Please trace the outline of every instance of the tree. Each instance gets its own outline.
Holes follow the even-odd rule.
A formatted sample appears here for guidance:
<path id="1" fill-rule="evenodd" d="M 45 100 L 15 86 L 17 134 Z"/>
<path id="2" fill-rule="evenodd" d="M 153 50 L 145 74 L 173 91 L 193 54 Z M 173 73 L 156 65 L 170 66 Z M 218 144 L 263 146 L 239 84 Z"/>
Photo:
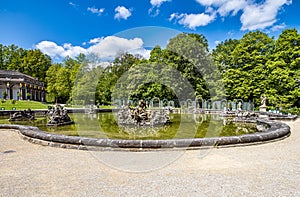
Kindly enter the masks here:
<path id="1" fill-rule="evenodd" d="M 242 99 L 246 101 L 251 100 L 255 101 L 256 104 L 259 105 L 261 95 L 266 93 L 268 98 L 269 91 L 268 83 L 269 71 L 266 65 L 267 62 L 271 56 L 274 48 L 274 40 L 266 34 L 259 31 L 246 33 L 239 41 L 231 40 L 226 41 L 218 45 L 213 53 L 213 56 L 217 66 L 222 74 L 223 82 L 225 85 L 227 98 L 231 100 L 236 99 Z"/>
<path id="2" fill-rule="evenodd" d="M 46 73 L 47 78 L 46 76 L 47 89 L 46 87 L 47 93 L 47 101 L 50 102 L 58 102 L 59 98 L 58 97 L 59 95 L 57 87 L 57 83 L 58 75 L 57 75 L 59 71 L 62 67 L 62 65 L 60 64 L 53 64 L 48 70 Z"/>
<path id="3" fill-rule="evenodd" d="M 15 70 L 34 77 L 38 78 L 40 82 L 45 82 L 46 72 L 51 65 L 51 58 L 47 55 L 43 54 L 40 50 L 37 49 L 33 50 L 25 50 L 15 45 L 6 46 L 0 45 L 0 69 L 9 70 Z"/>
<path id="4" fill-rule="evenodd" d="M 22 61 L 20 66 L 17 70 L 25 74 L 31 75 L 31 76 L 39 79 L 39 81 L 44 82 L 45 82 L 46 74 L 47 71 L 51 65 L 51 58 L 47 55 L 43 54 L 40 50 L 35 50 L 30 50 L 26 51 L 25 55 L 23 56 L 21 61 Z"/>
<path id="5" fill-rule="evenodd" d="M 267 64 L 268 70 L 270 71 L 268 81 L 269 89 L 270 93 L 269 94 L 274 105 L 280 105 L 284 107 L 296 106 L 300 108 L 300 89 L 298 83 L 299 78 L 300 80 L 300 36 L 296 29 L 287 29 L 282 32 L 279 37 L 276 41 L 274 51 L 270 59 Z"/>
<path id="6" fill-rule="evenodd" d="M 167 59 L 167 63 L 174 66 L 174 68 L 182 73 L 183 77 L 187 78 L 192 85 L 195 91 L 195 96 L 200 97 L 205 99 L 212 98 L 216 98 L 221 95 L 217 95 L 218 89 L 219 87 L 215 85 L 218 83 L 221 78 L 218 74 L 217 69 L 214 64 L 210 56 L 208 49 L 208 43 L 206 39 L 203 35 L 197 34 L 191 34 L 183 33 L 176 36 L 170 40 L 166 48 L 167 52 L 165 56 Z"/>
<path id="7" fill-rule="evenodd" d="M 132 67 L 137 64 L 138 64 L 143 61 L 142 57 L 138 55 L 134 55 L 127 53 L 121 53 L 117 55 L 112 64 L 106 67 L 102 67 L 101 73 L 99 75 L 100 78 L 97 85 L 96 92 L 96 97 L 97 103 L 104 104 L 111 104 L 111 96 L 115 89 L 115 86 L 122 75 L 123 75 Z"/>
<path id="8" fill-rule="evenodd" d="M 232 39 L 228 39 L 230 40 L 226 40 L 223 42 L 219 43 L 215 49 L 213 50 L 212 55 L 213 59 L 221 74 L 224 74 L 228 69 L 233 68 L 234 68 L 235 65 L 233 61 L 233 52 L 240 41 L 238 40 Z"/>

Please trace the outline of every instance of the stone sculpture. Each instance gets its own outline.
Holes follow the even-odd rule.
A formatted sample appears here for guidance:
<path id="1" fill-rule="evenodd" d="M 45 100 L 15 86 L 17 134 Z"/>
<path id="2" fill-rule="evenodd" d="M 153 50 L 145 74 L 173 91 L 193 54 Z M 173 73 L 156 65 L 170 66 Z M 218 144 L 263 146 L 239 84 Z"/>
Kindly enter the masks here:
<path id="1" fill-rule="evenodd" d="M 60 126 L 65 125 L 74 124 L 74 120 L 73 122 L 69 116 L 68 117 L 67 111 L 66 109 L 59 105 L 56 105 L 56 106 L 48 110 L 47 115 L 48 113 L 49 120 L 47 124 L 47 126 Z"/>
<path id="2" fill-rule="evenodd" d="M 30 121 L 35 120 L 35 116 L 33 111 L 30 110 L 32 109 L 27 109 L 29 110 L 19 111 L 14 113 L 10 116 L 9 120 L 10 122 L 15 121 Z"/>
<path id="3" fill-rule="evenodd" d="M 261 101 L 260 112 L 266 112 L 267 108 L 266 103 L 266 99 L 267 99 L 265 94 L 261 97 Z"/>
<path id="4" fill-rule="evenodd" d="M 266 106 L 266 95 L 264 94 L 261 98 L 261 106 L 267 107 Z"/>
<path id="5" fill-rule="evenodd" d="M 155 110 L 147 110 L 147 106 L 142 99 L 141 99 L 137 108 L 132 108 L 129 106 L 123 109 L 119 110 L 118 115 L 118 123 L 121 125 L 135 125 L 142 126 L 146 125 L 150 126 L 159 125 L 164 125 L 170 123 L 169 113 L 169 109 Z"/>

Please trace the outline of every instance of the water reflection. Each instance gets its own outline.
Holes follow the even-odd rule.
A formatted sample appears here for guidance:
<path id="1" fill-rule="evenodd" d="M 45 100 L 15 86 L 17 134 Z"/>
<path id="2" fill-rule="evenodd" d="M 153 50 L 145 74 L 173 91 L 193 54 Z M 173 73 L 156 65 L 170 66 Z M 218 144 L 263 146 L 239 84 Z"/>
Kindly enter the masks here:
<path id="1" fill-rule="evenodd" d="M 70 114 L 71 119 L 75 121 L 75 125 L 71 125 L 56 127 L 46 127 L 47 119 L 42 117 L 33 122 L 18 122 L 18 124 L 35 126 L 40 128 L 40 129 L 51 133 L 78 136 L 84 136 L 98 138 L 130 139 L 162 139 L 185 138 L 194 138 L 228 136 L 239 135 L 258 132 L 255 124 L 234 123 L 229 119 L 227 119 L 218 115 L 196 114 L 170 114 L 170 119 L 173 124 L 153 127 L 123 126 L 118 126 L 117 122 L 113 113 L 83 114 L 77 114 Z M 10 124 L 7 117 L 1 117 L 0 122 L 2 124 Z"/>

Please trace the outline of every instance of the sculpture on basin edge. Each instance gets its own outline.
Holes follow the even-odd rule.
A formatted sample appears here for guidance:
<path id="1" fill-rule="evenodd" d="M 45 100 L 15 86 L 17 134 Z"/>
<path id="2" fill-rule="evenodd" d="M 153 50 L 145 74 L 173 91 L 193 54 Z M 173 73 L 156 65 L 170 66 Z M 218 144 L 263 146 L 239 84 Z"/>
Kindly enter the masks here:
<path id="1" fill-rule="evenodd" d="M 169 115 L 170 111 L 169 109 L 155 110 L 147 110 L 148 106 L 149 105 L 145 104 L 143 100 L 140 100 L 137 108 L 131 108 L 130 105 L 123 109 L 119 110 L 117 117 L 118 117 L 118 123 L 121 125 L 128 125 L 149 126 L 162 125 L 169 124 L 170 120 Z"/>
<path id="2" fill-rule="evenodd" d="M 47 126 L 60 126 L 65 125 L 74 124 L 74 120 L 73 122 L 67 113 L 67 109 L 59 105 L 57 105 L 54 107 L 49 109 L 47 113 L 47 114 L 49 118 L 49 122 L 48 120 Z"/>
<path id="3" fill-rule="evenodd" d="M 261 105 L 262 107 L 266 107 L 266 98 L 267 100 L 265 93 L 261 98 Z"/>

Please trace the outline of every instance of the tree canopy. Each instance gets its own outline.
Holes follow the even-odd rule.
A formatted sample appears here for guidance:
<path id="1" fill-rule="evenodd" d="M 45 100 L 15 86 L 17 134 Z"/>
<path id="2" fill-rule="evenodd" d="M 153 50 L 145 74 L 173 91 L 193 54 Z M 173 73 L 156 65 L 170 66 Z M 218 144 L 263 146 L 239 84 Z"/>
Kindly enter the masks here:
<path id="1" fill-rule="evenodd" d="M 214 61 L 222 74 L 222 80 L 226 89 L 226 95 L 228 99 L 232 99 L 236 98 L 253 101 L 258 105 L 259 105 L 261 95 L 266 94 L 268 100 L 268 104 L 274 106 L 282 106 L 284 107 L 295 106 L 299 107 L 299 95 L 300 91 L 298 82 L 299 76 L 299 70 L 300 66 L 299 62 L 300 58 L 299 47 L 299 33 L 294 29 L 289 29 L 282 32 L 277 40 L 271 38 L 266 34 L 259 31 L 246 33 L 240 40 L 227 40 L 219 44 L 213 52 Z"/>
<path id="2" fill-rule="evenodd" d="M 83 104 L 94 103 L 107 105 L 112 104 L 112 97 L 119 97 L 125 94 L 128 98 L 147 99 L 155 98 L 173 100 L 183 98 L 179 90 L 183 91 L 189 87 L 194 91 L 186 92 L 185 96 L 190 98 L 217 99 L 225 98 L 229 100 L 240 99 L 254 102 L 256 106 L 260 105 L 260 98 L 264 93 L 268 97 L 268 106 L 300 107 L 300 35 L 296 29 L 285 29 L 276 39 L 260 31 L 247 32 L 241 39 L 229 39 L 218 44 L 214 50 L 210 52 L 207 40 L 204 35 L 191 33 L 182 33 L 170 39 L 166 47 L 156 46 L 151 50 L 149 59 L 127 53 L 119 53 L 112 63 L 104 63 L 96 54 L 81 54 L 75 58 L 67 57 L 60 63 L 53 63 L 50 57 L 37 49 L 25 50 L 14 45 L 6 46 L 0 44 L 0 69 L 11 70 L 17 70 L 21 72 L 38 78 L 47 85 L 47 101 L 52 102 L 65 102 L 79 99 Z"/>
<path id="3" fill-rule="evenodd" d="M 16 46 L 16 45 L 5 46 L 1 44 L 0 45 L 0 69 L 7 70 L 14 70 L 22 72 L 22 73 L 30 75 L 39 79 L 39 81 L 45 82 L 46 74 L 47 71 L 51 65 L 51 58 L 47 55 L 43 54 L 40 50 L 36 49 L 32 50 L 25 50 Z"/>

